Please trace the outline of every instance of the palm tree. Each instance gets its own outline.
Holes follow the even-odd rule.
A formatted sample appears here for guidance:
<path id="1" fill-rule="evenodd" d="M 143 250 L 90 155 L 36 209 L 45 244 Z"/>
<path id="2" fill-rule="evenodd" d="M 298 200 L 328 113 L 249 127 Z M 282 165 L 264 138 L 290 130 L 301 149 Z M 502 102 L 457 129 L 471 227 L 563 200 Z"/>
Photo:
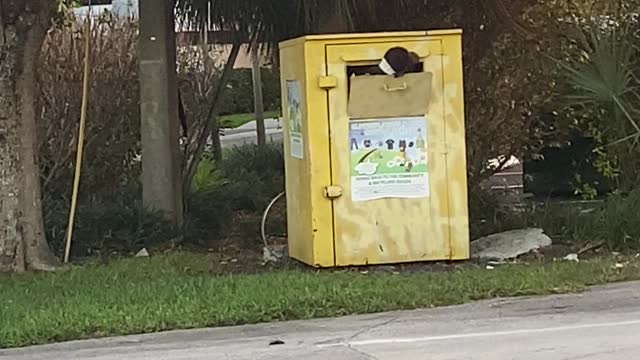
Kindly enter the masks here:
<path id="1" fill-rule="evenodd" d="M 588 129 L 592 136 L 597 139 L 599 148 L 597 153 L 602 157 L 601 164 L 603 175 L 616 180 L 619 189 L 626 190 L 635 188 L 640 178 L 637 156 L 640 145 L 640 108 L 637 104 L 640 100 L 640 67 L 638 61 L 637 21 L 633 20 L 623 18 L 617 26 L 604 26 L 596 21 L 585 32 L 582 42 L 577 43 L 565 61 L 559 63 L 565 75 L 566 97 L 568 107 L 580 120 L 577 125 Z M 615 171 L 608 165 L 602 166 L 605 162 L 614 164 Z"/>
<path id="2" fill-rule="evenodd" d="M 232 65 L 242 43 L 248 43 L 251 51 L 256 45 L 265 51 L 273 51 L 279 41 L 307 34 L 350 32 L 354 31 L 401 30 L 411 27 L 405 20 L 426 11 L 427 4 L 426 0 L 331 0 L 239 0 L 235 1 L 221 0 L 176 0 L 178 21 L 198 30 L 210 29 L 229 31 L 238 35 L 227 62 Z M 226 66 L 212 99 L 208 118 L 203 129 L 199 131 L 194 153 L 188 159 L 185 174 L 184 188 L 189 189 L 209 134 L 213 135 L 215 145 L 220 143 L 215 139 L 218 135 L 216 120 L 216 110 L 221 93 L 232 67 Z M 216 150 L 214 146 L 214 153 L 220 153 Z"/>
<path id="3" fill-rule="evenodd" d="M 427 9 L 427 0 L 421 0 L 332 0 L 239 0 L 235 1 L 215 0 L 176 0 L 179 17 L 187 19 L 197 26 L 207 23 L 207 21 L 217 29 L 235 31 L 253 43 L 266 43 L 272 45 L 281 40 L 305 34 L 358 31 L 364 29 L 370 31 L 377 30 L 404 29 L 403 21 L 410 17 Z"/>
<path id="4" fill-rule="evenodd" d="M 526 0 L 299 0 L 176 0 L 178 19 L 183 21 L 187 20 L 200 30 L 207 21 L 213 29 L 237 33 L 239 41 L 259 46 L 277 55 L 275 49 L 278 42 L 282 40 L 308 34 L 414 30 L 452 26 L 465 28 L 465 70 L 476 73 L 477 64 L 494 52 L 493 42 L 504 33 L 510 33 L 524 39 L 536 38 L 538 32 L 516 14 L 522 14 L 532 3 Z M 485 85 L 490 79 L 474 76 L 466 80 L 466 87 L 474 90 Z M 473 173 L 482 173 L 485 165 L 482 155 L 474 156 L 480 160 L 474 162 Z M 215 100 L 210 113 L 215 115 Z M 190 161 L 192 170 L 197 162 Z M 491 111 L 499 109 L 496 104 Z M 491 146 L 492 152 L 499 151 Z M 486 107 L 482 106 L 483 111 L 488 112 Z M 207 138 L 201 138 L 201 144 Z"/>
<path id="5" fill-rule="evenodd" d="M 636 33 L 629 27 L 605 29 L 594 26 L 585 37 L 587 40 L 574 56 L 569 58 L 567 62 L 561 64 L 566 74 L 566 82 L 572 91 L 567 97 L 569 105 L 576 108 L 599 109 L 604 109 L 611 115 L 608 122 L 602 125 L 619 138 L 616 142 L 624 142 L 628 140 L 633 140 L 637 141 L 640 137 L 640 126 L 638 122 L 640 110 L 636 105 L 640 97 L 638 74 L 640 74 L 637 61 L 638 50 L 635 38 Z"/>

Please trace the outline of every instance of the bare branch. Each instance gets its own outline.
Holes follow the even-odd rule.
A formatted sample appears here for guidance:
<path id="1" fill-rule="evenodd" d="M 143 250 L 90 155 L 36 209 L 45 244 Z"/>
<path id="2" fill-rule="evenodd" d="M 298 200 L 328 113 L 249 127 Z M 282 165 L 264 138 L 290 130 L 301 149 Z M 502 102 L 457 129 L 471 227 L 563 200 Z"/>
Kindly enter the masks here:
<path id="1" fill-rule="evenodd" d="M 217 110 L 222 97 L 221 95 L 225 88 L 230 74 L 233 69 L 241 47 L 241 42 L 236 42 L 233 46 L 226 63 L 221 77 L 212 98 L 212 102 L 205 120 L 205 124 L 203 130 L 200 134 L 197 144 L 196 150 L 188 166 L 183 183 L 183 189 L 185 196 L 190 188 L 198 166 L 204 152 L 207 140 L 212 128 L 217 131 Z M 220 154 L 214 154 L 217 156 Z"/>

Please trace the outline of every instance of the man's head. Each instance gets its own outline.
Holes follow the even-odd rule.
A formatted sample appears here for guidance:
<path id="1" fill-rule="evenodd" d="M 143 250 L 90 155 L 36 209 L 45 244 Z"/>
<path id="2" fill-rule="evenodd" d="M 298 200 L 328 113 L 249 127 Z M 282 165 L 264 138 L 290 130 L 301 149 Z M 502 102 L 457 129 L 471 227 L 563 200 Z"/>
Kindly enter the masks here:
<path id="1" fill-rule="evenodd" d="M 419 56 L 414 52 L 410 52 L 406 49 L 402 47 L 393 47 L 387 51 L 383 59 L 379 65 L 380 69 L 387 75 L 393 75 L 397 77 L 403 76 L 405 74 L 420 61 Z"/>

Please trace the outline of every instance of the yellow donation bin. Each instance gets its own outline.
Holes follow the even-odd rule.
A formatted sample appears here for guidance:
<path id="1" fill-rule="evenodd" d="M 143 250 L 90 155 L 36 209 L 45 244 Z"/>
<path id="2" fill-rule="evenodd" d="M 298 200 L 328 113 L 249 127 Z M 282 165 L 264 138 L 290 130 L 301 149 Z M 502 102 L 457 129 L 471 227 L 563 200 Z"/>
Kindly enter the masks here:
<path id="1" fill-rule="evenodd" d="M 461 32 L 457 30 L 308 36 L 283 42 L 280 46 L 285 158 L 289 256 L 315 267 L 328 267 L 469 259 L 469 246 Z M 410 63 L 387 55 L 394 53 L 409 54 Z"/>

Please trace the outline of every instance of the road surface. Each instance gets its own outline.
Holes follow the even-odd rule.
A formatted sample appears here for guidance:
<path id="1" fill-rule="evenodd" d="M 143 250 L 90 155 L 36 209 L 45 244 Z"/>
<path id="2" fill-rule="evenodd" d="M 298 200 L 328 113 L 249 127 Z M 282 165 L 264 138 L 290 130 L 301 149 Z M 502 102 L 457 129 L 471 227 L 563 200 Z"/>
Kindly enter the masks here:
<path id="1" fill-rule="evenodd" d="M 174 332 L 161 334 L 86 341 L 14 350 L 0 350 L 0 360 L 72 360 L 76 359 L 109 360 L 260 360 L 264 359 L 341 360 L 385 360 L 389 359 L 472 360 L 624 360 L 638 358 L 640 353 L 640 283 L 628 283 L 596 288 L 584 294 L 536 298 L 492 300 L 454 307 L 310 321 L 292 322 L 230 328 Z M 275 341 L 285 342 L 280 345 L 269 345 Z"/>

